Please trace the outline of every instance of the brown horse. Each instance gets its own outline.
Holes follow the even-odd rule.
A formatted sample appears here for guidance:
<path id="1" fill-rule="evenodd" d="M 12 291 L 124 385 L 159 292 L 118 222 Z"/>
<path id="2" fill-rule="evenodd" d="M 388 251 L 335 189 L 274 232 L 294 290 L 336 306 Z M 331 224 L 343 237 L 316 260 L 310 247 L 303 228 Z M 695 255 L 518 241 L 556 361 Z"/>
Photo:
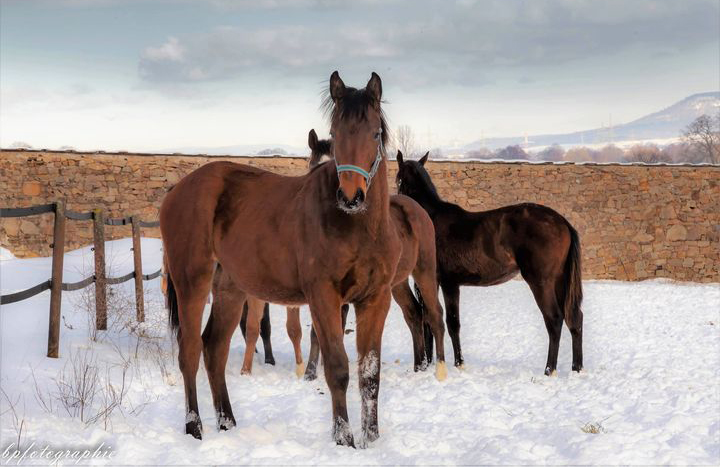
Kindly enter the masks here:
<path id="1" fill-rule="evenodd" d="M 459 286 L 464 285 L 488 286 L 500 284 L 512 278 L 519 272 L 530 287 L 543 316 L 549 337 L 549 346 L 545 374 L 552 375 L 556 373 L 558 350 L 563 318 L 571 332 L 573 354 L 572 371 L 582 371 L 582 331 L 583 315 L 580 308 L 582 297 L 580 241 L 577 232 L 563 216 L 548 207 L 529 203 L 513 205 L 485 212 L 469 212 L 456 205 L 442 200 L 424 166 L 428 157 L 428 153 L 418 161 L 403 161 L 402 153 L 397 151 L 398 171 L 396 179 L 398 191 L 412 197 L 427 210 L 435 225 L 439 283 L 442 288 L 445 301 L 447 326 L 453 345 L 456 366 L 462 367 L 464 362 L 459 339 Z"/>
<path id="2" fill-rule="evenodd" d="M 308 303 L 324 359 L 325 376 L 333 402 L 333 438 L 338 444 L 355 446 L 347 415 L 348 358 L 344 350 L 340 308 L 343 303 L 354 303 L 357 319 L 357 343 L 363 444 L 379 437 L 377 417 L 382 333 L 391 298 L 391 283 L 398 265 L 401 242 L 391 220 L 384 144 L 387 138 L 387 128 L 381 107 L 382 83 L 374 72 L 365 89 L 346 88 L 336 71 L 331 77 L 326 107 L 330 117 L 336 163 L 323 165 L 301 177 L 282 176 L 257 168 L 229 162 L 210 162 L 186 176 L 166 195 L 160 210 L 161 231 L 168 264 L 168 286 L 171 321 L 178 330 L 179 362 L 185 385 L 186 401 L 186 432 L 200 439 L 202 428 L 197 401 L 196 378 L 201 351 L 204 355 L 220 430 L 235 425 L 224 377 L 230 339 L 241 317 L 238 310 L 220 321 L 210 320 L 201 335 L 202 312 L 211 286 L 215 262 L 219 262 L 237 287 L 253 298 L 248 300 L 251 313 L 263 307 L 263 301 L 292 305 Z"/>
<path id="3" fill-rule="evenodd" d="M 401 308 L 405 320 L 411 332 L 413 343 L 415 371 L 425 370 L 428 363 L 425 346 L 423 321 L 429 322 L 429 328 L 435 337 L 437 358 L 436 369 L 436 378 L 442 381 L 447 377 L 447 371 L 444 360 L 444 327 L 442 323 L 442 309 L 439 303 L 436 274 L 435 237 L 434 227 L 430 218 L 420 205 L 404 195 L 395 195 L 390 197 L 390 206 L 393 223 L 401 239 L 402 247 L 400 261 L 393 284 L 392 295 Z M 332 161 L 332 142 L 328 140 L 319 140 L 314 130 L 310 130 L 308 137 L 308 144 L 311 150 L 309 165 L 311 169 L 324 162 Z M 319 355 L 319 347 L 315 331 L 312 328 L 310 354 L 305 374 L 305 380 L 315 380 Z M 407 279 L 410 274 L 415 281 L 416 290 L 421 299 L 415 299 Z M 343 329 L 349 307 L 345 303 L 342 308 Z M 432 350 L 428 348 L 427 352 L 432 357 Z"/>

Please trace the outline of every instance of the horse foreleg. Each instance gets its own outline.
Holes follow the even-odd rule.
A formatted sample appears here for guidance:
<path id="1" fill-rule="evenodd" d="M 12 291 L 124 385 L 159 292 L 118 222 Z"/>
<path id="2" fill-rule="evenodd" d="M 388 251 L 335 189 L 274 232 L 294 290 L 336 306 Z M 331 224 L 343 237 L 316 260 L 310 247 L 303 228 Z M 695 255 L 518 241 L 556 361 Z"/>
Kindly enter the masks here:
<path id="1" fill-rule="evenodd" d="M 304 376 L 304 380 L 311 381 L 317 379 L 317 369 L 320 353 L 320 349 L 317 337 L 317 335 L 313 326 L 311 326 L 311 330 L 310 341 L 311 343 L 308 361 Z M 349 304 L 343 304 L 341 308 L 342 328 L 344 334 L 346 326 L 347 317 L 349 310 Z"/>
<path id="2" fill-rule="evenodd" d="M 302 356 L 301 343 L 302 333 L 300 319 L 300 311 L 299 307 L 287 307 L 287 314 L 286 327 L 288 335 L 293 345 L 295 355 L 296 367 L 295 372 L 298 378 L 302 377 L 305 370 Z"/>
<path id="3" fill-rule="evenodd" d="M 313 320 L 313 325 L 316 331 L 320 349 L 323 356 L 325 379 L 331 394 L 333 413 L 333 438 L 338 445 L 354 446 L 354 438 L 349 423 L 347 408 L 346 395 L 349 378 L 348 359 L 344 348 L 341 311 L 341 300 L 336 291 L 330 289 L 320 291 L 316 291 L 310 299 L 310 307 Z"/>
<path id="4" fill-rule="evenodd" d="M 246 331 L 246 347 L 241 374 L 251 374 L 252 370 L 253 358 L 260 329 L 260 323 L 265 302 L 254 297 L 247 296 L 248 307 Z"/>
<path id="5" fill-rule="evenodd" d="M 379 437 L 378 420 L 377 414 L 381 364 L 381 344 L 384 325 L 389 309 L 391 297 L 391 292 L 389 286 L 368 299 L 356 305 L 358 365 L 359 383 L 361 399 L 361 422 L 363 438 L 361 445 L 365 446 Z"/>
<path id="6" fill-rule="evenodd" d="M 459 293 L 460 293 L 458 284 L 450 284 L 444 283 L 440 286 L 442 287 L 446 310 L 446 319 L 448 334 L 450 335 L 454 351 L 455 367 L 464 368 L 464 361 L 460 341 Z"/>

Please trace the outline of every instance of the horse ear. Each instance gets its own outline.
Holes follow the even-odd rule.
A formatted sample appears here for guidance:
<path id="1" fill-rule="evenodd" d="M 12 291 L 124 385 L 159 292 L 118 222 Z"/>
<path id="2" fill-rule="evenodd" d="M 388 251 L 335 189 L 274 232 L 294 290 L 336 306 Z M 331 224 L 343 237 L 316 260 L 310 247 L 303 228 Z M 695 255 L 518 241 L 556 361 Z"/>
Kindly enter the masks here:
<path id="1" fill-rule="evenodd" d="M 398 149 L 396 158 L 399 166 L 400 166 L 404 163 L 403 159 L 403 155 L 401 151 L 399 150 Z"/>
<path id="2" fill-rule="evenodd" d="M 428 159 L 429 154 L 429 150 L 419 161 L 419 163 L 423 166 L 424 166 Z"/>
<path id="3" fill-rule="evenodd" d="M 313 152 L 315 150 L 318 143 L 318 138 L 316 133 L 314 129 L 311 129 L 308 135 L 308 145 Z"/>
<path id="4" fill-rule="evenodd" d="M 373 97 L 378 108 L 380 105 L 382 94 L 382 85 L 380 77 L 374 72 L 373 72 L 370 79 L 366 85 L 366 89 Z"/>
<path id="5" fill-rule="evenodd" d="M 340 77 L 338 71 L 334 71 L 330 78 L 330 93 L 331 97 L 336 103 L 343 98 L 346 89 L 344 83 Z"/>

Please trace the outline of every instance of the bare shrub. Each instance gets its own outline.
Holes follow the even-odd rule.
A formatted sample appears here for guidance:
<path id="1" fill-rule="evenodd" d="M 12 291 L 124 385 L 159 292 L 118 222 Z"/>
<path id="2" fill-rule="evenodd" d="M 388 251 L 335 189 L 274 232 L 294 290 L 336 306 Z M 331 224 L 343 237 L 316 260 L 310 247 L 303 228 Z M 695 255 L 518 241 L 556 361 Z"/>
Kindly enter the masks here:
<path id="1" fill-rule="evenodd" d="M 18 407 L 20 406 L 21 394 L 13 401 L 4 389 L 0 388 L 0 391 L 7 404 L 7 407 L 4 411 L 0 412 L 0 418 L 4 417 L 7 419 L 6 415 L 9 414 L 12 425 L 16 435 L 15 442 L 15 450 L 22 450 L 22 446 L 25 424 L 25 415 L 24 417 L 25 410 L 24 397 L 22 401 L 22 413 L 19 413 Z"/>
<path id="2" fill-rule="evenodd" d="M 564 157 L 565 151 L 561 146 L 557 144 L 552 145 L 547 147 L 538 153 L 536 156 L 538 160 L 549 161 L 562 161 Z"/>
<path id="3" fill-rule="evenodd" d="M 126 362 L 119 364 L 105 364 L 104 369 L 100 367 L 93 349 L 87 348 L 68 353 L 66 364 L 58 375 L 53 379 L 55 388 L 51 391 L 41 388 L 33 374 L 35 397 L 39 404 L 46 412 L 58 415 L 63 412 L 71 418 L 78 419 L 87 425 L 102 423 L 105 430 L 111 427 L 111 415 L 117 410 L 136 413 L 136 409 L 125 402 L 131 380 L 130 365 Z M 113 383 L 113 372 L 119 373 L 119 383 Z"/>
<path id="4" fill-rule="evenodd" d="M 663 154 L 659 147 L 654 144 L 639 144 L 633 146 L 628 150 L 624 160 L 626 162 L 639 162 L 647 164 L 662 163 L 673 162 L 667 155 Z"/>

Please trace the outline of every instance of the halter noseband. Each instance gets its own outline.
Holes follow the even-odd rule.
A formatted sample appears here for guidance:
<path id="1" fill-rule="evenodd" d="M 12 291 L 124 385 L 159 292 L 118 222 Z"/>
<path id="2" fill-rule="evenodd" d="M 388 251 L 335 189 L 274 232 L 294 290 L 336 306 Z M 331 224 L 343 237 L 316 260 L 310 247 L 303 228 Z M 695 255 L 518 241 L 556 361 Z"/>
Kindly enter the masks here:
<path id="1" fill-rule="evenodd" d="M 366 189 L 369 189 L 373 178 L 375 175 L 383 158 L 383 150 L 382 135 L 380 135 L 380 143 L 379 141 L 376 157 L 371 167 L 369 173 L 360 167 L 350 164 L 346 164 L 338 165 L 334 152 L 335 150 L 333 145 L 333 158 L 335 159 L 337 174 L 338 172 L 338 178 L 342 172 L 354 172 L 363 176 L 366 181 Z"/>

